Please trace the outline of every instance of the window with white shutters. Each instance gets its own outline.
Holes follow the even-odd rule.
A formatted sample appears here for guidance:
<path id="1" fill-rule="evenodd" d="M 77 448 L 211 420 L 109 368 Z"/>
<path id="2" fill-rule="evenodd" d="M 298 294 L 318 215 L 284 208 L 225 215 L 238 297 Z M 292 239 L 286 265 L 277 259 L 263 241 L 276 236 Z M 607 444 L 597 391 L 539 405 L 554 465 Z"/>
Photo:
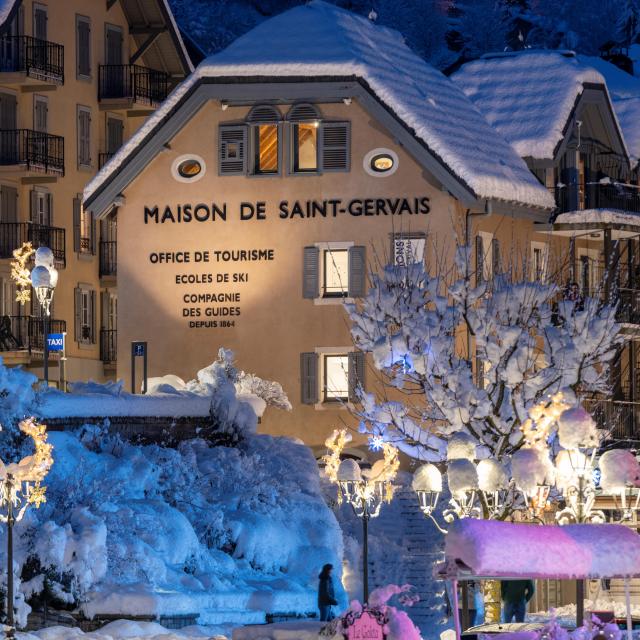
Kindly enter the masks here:
<path id="1" fill-rule="evenodd" d="M 91 29 L 90 20 L 87 16 L 76 15 L 76 73 L 79 78 L 91 78 Z"/>
<path id="2" fill-rule="evenodd" d="M 77 109 L 77 161 L 79 167 L 91 167 L 92 160 L 91 155 L 91 111 L 86 107 L 79 106 Z"/>
<path id="3" fill-rule="evenodd" d="M 423 262 L 425 258 L 426 238 L 426 234 L 422 233 L 408 234 L 399 233 L 392 235 L 392 239 L 391 256 L 392 264 L 398 267 L 404 267 L 410 264 Z"/>
<path id="4" fill-rule="evenodd" d="M 81 344 L 94 344 L 96 341 L 96 292 L 88 285 L 81 284 L 76 287 L 74 294 L 75 327 L 74 334 L 75 341 Z"/>

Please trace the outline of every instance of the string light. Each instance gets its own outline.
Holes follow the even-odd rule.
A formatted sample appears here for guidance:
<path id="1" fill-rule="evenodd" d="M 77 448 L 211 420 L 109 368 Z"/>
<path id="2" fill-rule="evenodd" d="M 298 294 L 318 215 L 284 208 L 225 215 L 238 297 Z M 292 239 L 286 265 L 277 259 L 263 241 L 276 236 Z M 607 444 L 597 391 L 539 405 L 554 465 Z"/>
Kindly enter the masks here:
<path id="1" fill-rule="evenodd" d="M 24 242 L 22 246 L 12 252 L 14 259 L 11 263 L 11 278 L 16 284 L 16 301 L 23 305 L 31 301 L 31 286 L 30 271 L 26 266 L 28 261 L 35 252 L 31 242 Z"/>

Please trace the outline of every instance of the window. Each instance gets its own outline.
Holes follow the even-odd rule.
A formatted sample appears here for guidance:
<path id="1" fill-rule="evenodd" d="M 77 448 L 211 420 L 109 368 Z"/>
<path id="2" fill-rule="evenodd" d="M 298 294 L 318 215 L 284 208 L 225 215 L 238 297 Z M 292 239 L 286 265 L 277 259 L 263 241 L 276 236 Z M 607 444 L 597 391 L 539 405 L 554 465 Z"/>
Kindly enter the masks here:
<path id="1" fill-rule="evenodd" d="M 531 245 L 531 262 L 532 260 L 530 277 L 532 281 L 542 283 L 546 282 L 547 272 L 548 248 L 546 244 L 538 242 L 532 242 Z"/>
<path id="2" fill-rule="evenodd" d="M 74 250 L 76 253 L 94 255 L 96 251 L 96 225 L 90 212 L 85 211 L 82 205 L 82 197 L 79 193 L 73 201 L 74 245 Z"/>
<path id="3" fill-rule="evenodd" d="M 177 157 L 172 164 L 172 174 L 175 180 L 186 183 L 191 182 L 195 182 L 201 179 L 204 175 L 206 170 L 206 166 L 203 158 L 192 154 L 187 154 Z"/>
<path id="4" fill-rule="evenodd" d="M 47 40 L 47 6 L 37 3 L 33 3 L 33 37 L 40 40 Z"/>
<path id="5" fill-rule="evenodd" d="M 324 264 L 323 279 L 323 297 L 340 297 L 348 294 L 349 278 L 349 253 L 347 249 L 335 250 L 328 249 L 323 251 L 323 260 Z"/>
<path id="6" fill-rule="evenodd" d="M 251 109 L 247 117 L 247 121 L 251 130 L 252 158 L 252 173 L 256 175 L 267 174 L 278 174 L 280 169 L 280 127 L 281 115 L 277 108 L 270 105 L 257 105 Z M 232 146 L 231 151 L 236 154 L 236 149 Z"/>
<path id="7" fill-rule="evenodd" d="M 41 132 L 46 133 L 48 129 L 48 101 L 46 96 L 34 95 L 33 129 L 37 132 Z"/>
<path id="8" fill-rule="evenodd" d="M 79 167 L 91 168 L 91 158 L 91 112 L 87 107 L 79 106 L 77 109 L 77 162 Z"/>
<path id="9" fill-rule="evenodd" d="M 393 150 L 384 148 L 376 148 L 367 153 L 364 157 L 363 162 L 363 167 L 366 173 L 375 177 L 387 177 L 394 174 L 397 170 L 399 166 L 399 160 L 398 156 Z"/>
<path id="10" fill-rule="evenodd" d="M 476 281 L 477 285 L 490 280 L 501 271 L 501 262 L 499 241 L 490 233 L 485 232 L 481 232 L 476 236 L 475 249 L 475 263 Z"/>
<path id="11" fill-rule="evenodd" d="M 78 78 L 87 79 L 91 77 L 91 40 L 90 36 L 91 30 L 90 21 L 89 17 L 77 15 L 76 18 L 76 73 Z"/>
<path id="12" fill-rule="evenodd" d="M 392 237 L 392 260 L 394 265 L 401 267 L 414 263 L 422 262 L 425 257 L 426 236 L 423 234 L 394 234 Z"/>
<path id="13" fill-rule="evenodd" d="M 53 207 L 52 196 L 53 195 L 41 189 L 34 189 L 31 193 L 31 206 L 30 219 L 33 224 L 44 226 L 51 226 L 51 215 Z M 45 237 L 45 242 L 42 244 L 48 244 Z"/>
<path id="14" fill-rule="evenodd" d="M 364 387 L 365 381 L 365 353 L 358 351 L 353 351 L 348 348 L 327 348 L 317 348 L 315 352 L 301 353 L 301 398 L 303 404 L 353 402 L 357 401 L 357 395 L 358 387 Z"/>
<path id="15" fill-rule="evenodd" d="M 303 255 L 303 297 L 310 299 L 340 299 L 344 297 L 361 297 L 365 295 L 366 287 L 366 252 L 364 246 L 355 246 L 350 242 L 334 243 L 320 243 L 313 246 L 305 247 Z"/>
<path id="16" fill-rule="evenodd" d="M 81 344 L 93 344 L 96 340 L 95 324 L 96 298 L 95 291 L 87 285 L 81 284 L 75 290 L 75 341 Z"/>
<path id="17" fill-rule="evenodd" d="M 318 168 L 318 133 L 319 123 L 316 121 L 311 123 L 297 123 L 293 124 L 293 149 L 294 153 L 293 164 L 293 169 L 294 173 L 309 172 L 317 172 Z"/>
<path id="18" fill-rule="evenodd" d="M 324 395 L 323 397 L 325 402 L 338 401 L 348 401 L 349 397 L 349 359 L 348 355 L 324 355 Z"/>

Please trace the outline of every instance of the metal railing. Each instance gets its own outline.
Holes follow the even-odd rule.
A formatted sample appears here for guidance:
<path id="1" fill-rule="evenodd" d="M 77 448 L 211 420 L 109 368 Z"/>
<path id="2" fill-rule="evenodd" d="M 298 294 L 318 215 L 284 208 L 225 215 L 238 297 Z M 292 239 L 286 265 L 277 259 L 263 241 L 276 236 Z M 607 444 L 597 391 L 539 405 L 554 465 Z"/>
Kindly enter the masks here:
<path id="1" fill-rule="evenodd" d="M 589 209 L 612 209 L 636 213 L 640 212 L 640 188 L 619 183 L 596 183 L 587 184 L 584 188 L 577 185 L 559 185 L 550 189 L 555 197 L 558 213 L 562 213 L 576 210 Z"/>
<path id="2" fill-rule="evenodd" d="M 137 65 L 127 64 L 123 65 L 99 65 L 99 80 L 98 99 L 126 99 L 150 105 L 157 105 L 167 97 L 169 88 L 169 76 L 164 72 L 151 69 Z"/>
<path id="3" fill-rule="evenodd" d="M 27 129 L 0 129 L 0 165 L 24 165 L 27 170 L 64 175 L 64 137 Z"/>
<path id="4" fill-rule="evenodd" d="M 117 360 L 117 330 L 111 329 L 101 329 L 100 334 L 100 356 L 103 363 L 115 363 Z"/>
<path id="5" fill-rule="evenodd" d="M 27 222 L 5 222 L 0 224 L 0 258 L 12 258 L 14 250 L 18 249 L 24 242 L 31 242 L 34 248 L 45 246 L 51 249 L 57 262 L 62 266 L 66 266 L 65 241 L 65 229 L 61 228 Z"/>
<path id="6" fill-rule="evenodd" d="M 0 316 L 0 351 L 22 350 L 30 352 L 44 349 L 44 323 L 42 318 L 33 316 Z M 49 333 L 61 333 L 66 331 L 66 322 L 63 320 L 49 319 Z"/>
<path id="7" fill-rule="evenodd" d="M 101 277 L 117 275 L 117 241 L 100 241 L 99 248 L 99 276 Z"/>
<path id="8" fill-rule="evenodd" d="M 604 429 L 606 434 L 606 440 L 640 440 L 640 402 L 634 402 L 623 400 L 595 399 L 586 399 L 584 403 L 585 408 L 591 413 L 599 428 Z"/>
<path id="9" fill-rule="evenodd" d="M 103 152 L 98 154 L 98 165 L 99 169 L 102 169 L 107 162 L 116 154 L 114 153 Z"/>
<path id="10" fill-rule="evenodd" d="M 0 35 L 0 72 L 14 72 L 25 73 L 30 77 L 40 80 L 53 82 L 57 84 L 64 84 L 64 46 L 59 44 L 24 35 L 13 36 L 7 35 Z"/>

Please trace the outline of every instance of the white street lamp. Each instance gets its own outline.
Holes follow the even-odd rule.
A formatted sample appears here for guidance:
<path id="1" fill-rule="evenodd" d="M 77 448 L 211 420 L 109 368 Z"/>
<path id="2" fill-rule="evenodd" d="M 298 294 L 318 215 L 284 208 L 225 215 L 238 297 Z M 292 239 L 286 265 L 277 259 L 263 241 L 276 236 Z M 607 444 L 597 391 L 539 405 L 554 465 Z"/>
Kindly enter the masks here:
<path id="1" fill-rule="evenodd" d="M 49 354 L 48 343 L 49 321 L 51 306 L 56 285 L 58 281 L 58 271 L 55 269 L 53 252 L 48 247 L 39 247 L 35 253 L 35 265 L 31 273 L 31 282 L 38 301 L 42 307 L 43 313 L 44 355 L 44 379 L 47 386 L 49 381 L 48 368 L 48 358 Z"/>

